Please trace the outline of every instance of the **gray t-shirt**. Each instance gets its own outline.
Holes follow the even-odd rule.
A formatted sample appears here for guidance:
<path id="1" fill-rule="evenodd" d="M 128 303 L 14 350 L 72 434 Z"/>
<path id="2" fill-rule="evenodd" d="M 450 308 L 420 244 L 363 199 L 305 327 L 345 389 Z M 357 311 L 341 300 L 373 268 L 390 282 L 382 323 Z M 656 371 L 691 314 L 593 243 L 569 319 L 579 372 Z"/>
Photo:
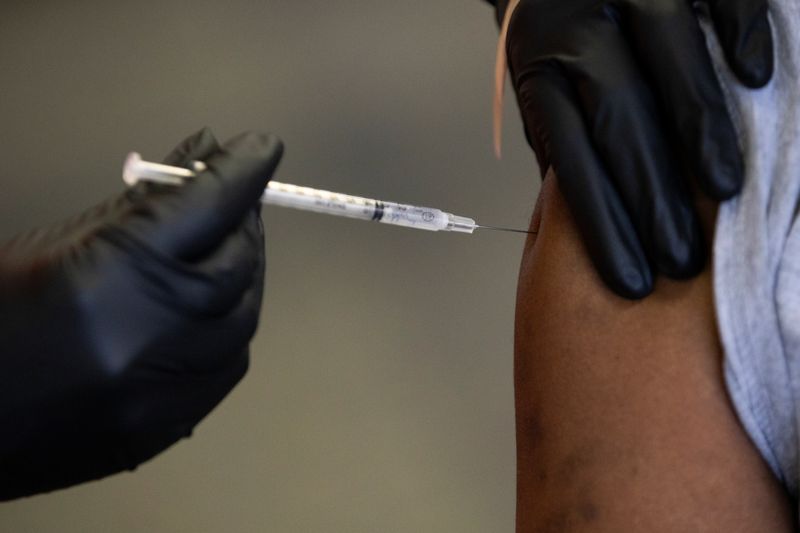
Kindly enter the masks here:
<path id="1" fill-rule="evenodd" d="M 739 84 L 729 70 L 709 24 L 703 20 L 708 43 L 738 131 L 747 169 L 745 186 L 741 195 L 721 206 L 718 216 L 714 246 L 714 286 L 717 317 L 725 354 L 724 365 L 725 377 L 730 396 L 741 421 L 766 461 L 794 498 L 798 496 L 800 399 L 800 219 L 797 212 L 800 195 L 800 0 L 771 0 L 770 6 L 776 53 L 775 74 L 769 85 L 761 90 L 750 90 Z"/>

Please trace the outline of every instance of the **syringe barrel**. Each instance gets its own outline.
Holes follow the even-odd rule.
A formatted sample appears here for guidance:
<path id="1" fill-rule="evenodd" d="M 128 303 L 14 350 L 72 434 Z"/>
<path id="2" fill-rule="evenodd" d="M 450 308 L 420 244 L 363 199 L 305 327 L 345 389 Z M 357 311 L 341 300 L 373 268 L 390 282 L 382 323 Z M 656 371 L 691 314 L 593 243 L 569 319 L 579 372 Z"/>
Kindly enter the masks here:
<path id="1" fill-rule="evenodd" d="M 432 231 L 438 231 L 447 229 L 449 221 L 446 213 L 438 209 L 393 203 L 380 203 L 378 207 L 383 206 L 383 214 L 379 221 L 388 224 Z"/>
<path id="2" fill-rule="evenodd" d="M 407 205 L 390 202 L 383 202 L 371 199 L 292 185 L 271 181 L 261 200 L 267 204 L 365 220 L 372 220 L 388 224 L 435 231 L 447 229 L 449 221 L 447 214 L 438 209 Z"/>
<path id="3" fill-rule="evenodd" d="M 262 197 L 263 203 L 309 211 L 364 220 L 376 221 L 387 224 L 431 231 L 453 231 L 471 234 L 477 226 L 474 220 L 449 214 L 438 209 L 388 202 L 277 182 L 271 180 Z M 206 167 L 202 161 L 194 161 L 192 169 L 181 168 L 143 161 L 138 153 L 133 152 L 127 157 L 123 172 L 123 179 L 129 186 L 133 186 L 140 180 L 152 181 L 172 185 L 182 185 L 186 180 L 194 178 L 197 172 L 202 172 Z"/>

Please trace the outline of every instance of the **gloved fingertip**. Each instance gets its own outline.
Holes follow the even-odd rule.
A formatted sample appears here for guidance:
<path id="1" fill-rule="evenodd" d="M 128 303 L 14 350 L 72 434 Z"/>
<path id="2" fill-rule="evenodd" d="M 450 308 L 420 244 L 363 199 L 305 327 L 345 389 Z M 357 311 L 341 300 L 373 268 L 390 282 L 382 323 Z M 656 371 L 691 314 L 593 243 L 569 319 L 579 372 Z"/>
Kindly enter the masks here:
<path id="1" fill-rule="evenodd" d="M 254 132 L 248 132 L 237 136 L 225 143 L 221 149 L 205 160 L 208 171 L 198 176 L 197 185 L 202 187 L 206 198 L 214 205 L 215 216 L 211 218 L 227 230 L 238 224 L 249 209 L 256 207 L 279 163 L 283 153 L 283 143 L 276 135 Z"/>
<path id="2" fill-rule="evenodd" d="M 728 152 L 723 155 L 723 159 L 716 162 L 710 172 L 708 179 L 700 181 L 701 188 L 710 197 L 719 201 L 724 201 L 730 199 L 739 194 L 743 186 L 745 169 L 744 164 L 737 145 L 733 144 L 733 148 Z"/>
<path id="3" fill-rule="evenodd" d="M 712 5 L 712 13 L 720 40 L 731 68 L 739 80 L 748 87 L 755 89 L 765 86 L 772 77 L 774 69 L 774 50 L 771 27 L 768 14 L 769 10 L 768 2 L 765 0 L 746 3 L 727 5 L 723 2 L 716 0 Z"/>
<path id="4" fill-rule="evenodd" d="M 681 280 L 690 279 L 698 275 L 703 269 L 705 265 L 705 254 L 704 243 L 699 226 L 694 229 L 694 235 L 682 240 L 677 243 L 673 243 L 668 251 L 655 261 L 658 271 L 673 279 Z"/>
<path id="5" fill-rule="evenodd" d="M 600 249 L 590 250 L 590 255 L 598 273 L 606 286 L 619 296 L 631 300 L 637 300 L 646 297 L 653 291 L 654 283 L 654 275 L 648 259 L 637 242 L 629 246 L 622 245 L 622 241 L 615 243 L 606 241 L 605 245 Z"/>
<path id="6" fill-rule="evenodd" d="M 241 134 L 233 138 L 224 144 L 223 149 L 231 155 L 238 158 L 243 158 L 257 160 L 263 160 L 272 164 L 277 165 L 283 155 L 284 147 L 282 140 L 272 133 L 268 133 L 248 131 Z"/>
<path id="7" fill-rule="evenodd" d="M 773 44 L 768 20 L 766 18 L 758 23 L 764 27 L 755 29 L 749 34 L 744 42 L 739 46 L 737 59 L 734 63 L 733 69 L 739 80 L 747 86 L 753 89 L 761 88 L 768 84 L 772 77 L 774 70 L 774 57 Z"/>
<path id="8" fill-rule="evenodd" d="M 244 177 L 249 177 L 261 181 L 264 188 L 283 157 L 283 142 L 278 136 L 271 133 L 263 133 L 250 131 L 240 134 L 224 144 L 223 150 L 230 160 L 235 160 L 238 173 Z M 249 172 L 240 172 L 243 170 L 249 170 Z"/>
<path id="9" fill-rule="evenodd" d="M 177 166 L 188 167 L 193 161 L 204 160 L 220 148 L 219 144 L 211 129 L 206 126 L 196 132 L 185 139 L 163 160 L 164 164 Z"/>
<path id="10" fill-rule="evenodd" d="M 158 230 L 165 252 L 192 262 L 206 256 L 223 242 L 227 235 L 241 224 L 245 216 L 257 207 L 266 187 L 282 156 L 283 144 L 275 135 L 256 133 L 246 133 L 236 137 L 203 159 L 207 169 L 197 174 L 195 179 L 178 188 L 171 188 L 172 193 L 152 205 L 162 208 L 164 213 L 159 219 Z M 200 131 L 194 138 L 198 143 L 205 143 L 213 139 L 209 132 Z"/>
<path id="11" fill-rule="evenodd" d="M 212 130 L 209 126 L 205 125 L 192 135 L 188 138 L 199 141 L 210 139 L 216 140 L 213 134 Z"/>
<path id="12" fill-rule="evenodd" d="M 608 276 L 603 276 L 608 287 L 618 295 L 626 299 L 633 300 L 637 300 L 642 299 L 652 293 L 654 286 L 654 282 L 652 273 L 649 268 L 643 270 L 632 265 L 626 267 L 615 271 Z"/>
<path id="13" fill-rule="evenodd" d="M 267 185 L 282 158 L 284 147 L 283 142 L 276 135 L 257 132 L 246 132 L 226 142 L 221 151 L 216 155 L 207 161 L 208 167 L 214 171 L 220 179 L 227 182 L 228 186 L 234 190 L 246 194 L 259 196 Z"/>
<path id="14" fill-rule="evenodd" d="M 695 277 L 701 273 L 705 266 L 705 257 L 703 253 L 695 253 L 687 260 L 676 264 L 675 269 L 671 272 L 666 272 L 664 273 L 673 279 L 680 280 L 687 280 Z"/>

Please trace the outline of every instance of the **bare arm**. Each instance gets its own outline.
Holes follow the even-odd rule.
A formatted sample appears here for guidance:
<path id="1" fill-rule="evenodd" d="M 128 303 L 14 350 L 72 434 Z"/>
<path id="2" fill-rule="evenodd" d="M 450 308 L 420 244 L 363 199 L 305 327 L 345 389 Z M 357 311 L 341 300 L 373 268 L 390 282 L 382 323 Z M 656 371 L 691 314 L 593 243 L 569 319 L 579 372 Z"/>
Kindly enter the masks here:
<path id="1" fill-rule="evenodd" d="M 621 299 L 606 289 L 592 267 L 554 177 L 546 178 L 533 224 L 539 233 L 527 242 L 520 273 L 517 304 L 515 366 L 518 470 L 517 531 L 554 532 L 786 532 L 794 530 L 791 504 L 739 424 L 726 395 L 722 377 L 721 354 L 715 324 L 709 270 L 691 281 L 676 282 L 660 279 L 653 295 L 638 303 Z M 704 209 L 708 221 L 714 210 Z"/>

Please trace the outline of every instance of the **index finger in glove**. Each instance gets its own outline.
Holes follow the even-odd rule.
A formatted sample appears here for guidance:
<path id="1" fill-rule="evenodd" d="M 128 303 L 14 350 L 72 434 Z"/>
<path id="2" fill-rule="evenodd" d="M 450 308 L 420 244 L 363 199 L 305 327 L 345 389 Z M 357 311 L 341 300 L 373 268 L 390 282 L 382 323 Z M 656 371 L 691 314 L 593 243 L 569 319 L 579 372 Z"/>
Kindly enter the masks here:
<path id="1" fill-rule="evenodd" d="M 572 88 L 560 73 L 549 70 L 524 82 L 518 89 L 522 109 L 526 124 L 535 132 L 534 137 L 543 141 L 543 149 L 547 152 L 545 158 L 550 161 L 597 270 L 607 286 L 623 297 L 635 299 L 648 295 L 653 289 L 653 274 L 632 222 L 610 177 L 594 150 L 581 112 L 575 100 Z"/>
<path id="2" fill-rule="evenodd" d="M 760 88 L 767 84 L 772 76 L 774 68 L 774 55 L 772 37 L 768 14 L 768 0 L 709 0 L 708 3 L 718 38 L 725 52 L 728 64 L 741 82 L 752 88 Z"/>
<path id="3" fill-rule="evenodd" d="M 684 278 L 696 275 L 703 265 L 704 252 L 699 223 L 693 211 L 690 196 L 664 129 L 656 100 L 616 25 L 608 20 L 589 21 L 575 40 L 592 44 L 585 47 L 580 57 L 564 63 L 562 70 L 571 82 L 586 118 L 587 127 L 599 158 L 603 161 L 649 258 L 658 271 L 675 278 Z"/>
<path id="4" fill-rule="evenodd" d="M 624 15 L 624 24 L 629 31 L 639 62 L 652 80 L 674 138 L 674 143 L 680 150 L 689 168 L 696 176 L 702 189 L 713 198 L 720 200 L 729 198 L 738 193 L 743 183 L 744 165 L 733 124 L 698 22 L 687 2 L 670 2 L 670 11 L 651 9 L 647 3 L 640 7 L 631 7 Z"/>

